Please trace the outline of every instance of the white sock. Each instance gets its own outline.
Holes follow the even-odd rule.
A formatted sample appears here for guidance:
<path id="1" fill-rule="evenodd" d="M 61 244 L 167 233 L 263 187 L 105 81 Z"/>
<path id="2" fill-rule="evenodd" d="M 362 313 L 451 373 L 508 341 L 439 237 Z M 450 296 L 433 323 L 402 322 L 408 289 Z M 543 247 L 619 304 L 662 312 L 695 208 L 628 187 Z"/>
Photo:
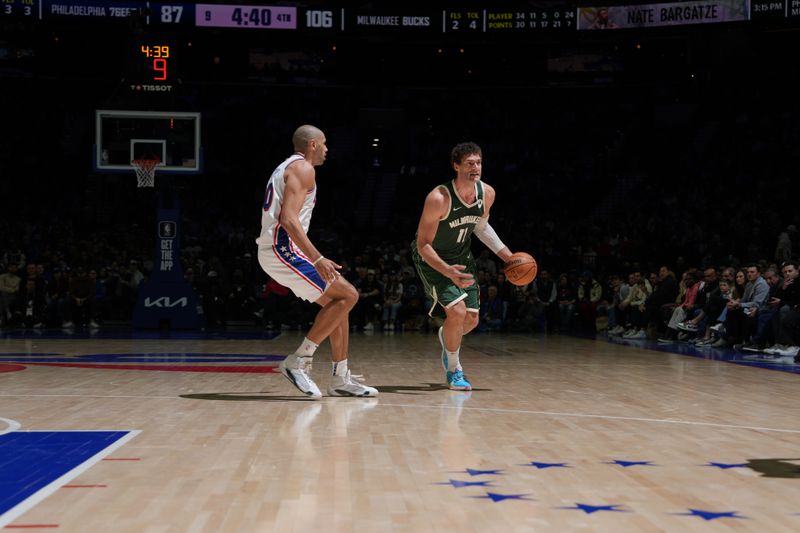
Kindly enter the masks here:
<path id="1" fill-rule="evenodd" d="M 346 358 L 344 360 L 332 363 L 332 376 L 345 376 L 348 371 L 348 363 Z"/>
<path id="2" fill-rule="evenodd" d="M 314 343 L 307 338 L 304 338 L 303 342 L 300 345 L 295 352 L 296 357 L 312 357 L 319 345 Z"/>
<path id="3" fill-rule="evenodd" d="M 459 358 L 460 348 L 457 350 L 452 352 L 447 350 L 446 351 L 448 362 L 448 371 L 453 372 L 461 369 Z"/>

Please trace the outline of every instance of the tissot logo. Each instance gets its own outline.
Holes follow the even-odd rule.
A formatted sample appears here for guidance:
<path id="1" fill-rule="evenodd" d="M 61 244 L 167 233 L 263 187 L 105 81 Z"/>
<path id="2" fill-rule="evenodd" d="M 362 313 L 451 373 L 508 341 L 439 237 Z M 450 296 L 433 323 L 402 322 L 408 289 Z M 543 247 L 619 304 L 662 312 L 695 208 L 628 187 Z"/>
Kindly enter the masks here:
<path id="1" fill-rule="evenodd" d="M 129 88 L 133 91 L 154 92 L 171 92 L 172 88 L 172 85 L 166 85 L 144 84 L 131 84 Z"/>
<path id="2" fill-rule="evenodd" d="M 144 305 L 146 308 L 153 307 L 165 308 L 182 307 L 187 307 L 188 303 L 188 297 L 183 297 L 173 300 L 169 297 L 165 296 L 153 299 L 146 297 L 144 301 Z"/>

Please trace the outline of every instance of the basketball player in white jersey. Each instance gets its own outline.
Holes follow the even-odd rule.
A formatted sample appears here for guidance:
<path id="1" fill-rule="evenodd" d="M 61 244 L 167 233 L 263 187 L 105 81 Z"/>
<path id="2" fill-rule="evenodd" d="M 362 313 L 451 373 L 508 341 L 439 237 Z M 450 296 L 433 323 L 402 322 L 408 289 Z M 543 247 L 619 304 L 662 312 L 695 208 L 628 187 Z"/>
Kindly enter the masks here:
<path id="1" fill-rule="evenodd" d="M 279 165 L 272 174 L 266 188 L 263 206 L 261 234 L 257 240 L 259 264 L 277 282 L 289 288 L 299 297 L 318 304 L 322 307 L 301 345 L 279 365 L 280 371 L 292 384 L 309 397 L 319 399 L 323 395 L 309 375 L 313 354 L 322 341 L 330 336 L 333 364 L 332 377 L 328 391 L 331 396 L 349 396 L 370 397 L 378 395 L 378 390 L 352 380 L 347 361 L 349 342 L 349 313 L 358 300 L 358 291 L 337 271 L 342 267 L 321 254 L 307 236 L 316 196 L 315 166 L 323 165 L 328 150 L 324 133 L 312 125 L 302 125 L 294 133 L 292 139 L 295 153 Z"/>

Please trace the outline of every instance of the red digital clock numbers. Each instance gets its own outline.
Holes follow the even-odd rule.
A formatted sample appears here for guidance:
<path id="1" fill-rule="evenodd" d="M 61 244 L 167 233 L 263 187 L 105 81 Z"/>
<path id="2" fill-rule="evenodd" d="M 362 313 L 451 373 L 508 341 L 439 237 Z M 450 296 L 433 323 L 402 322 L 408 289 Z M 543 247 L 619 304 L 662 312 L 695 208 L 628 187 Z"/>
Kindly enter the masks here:
<path id="1" fill-rule="evenodd" d="M 153 81 L 163 81 L 167 80 L 168 72 L 168 60 L 170 57 L 170 47 L 166 45 L 142 45 L 140 48 L 140 52 L 148 59 L 152 59 Z"/>

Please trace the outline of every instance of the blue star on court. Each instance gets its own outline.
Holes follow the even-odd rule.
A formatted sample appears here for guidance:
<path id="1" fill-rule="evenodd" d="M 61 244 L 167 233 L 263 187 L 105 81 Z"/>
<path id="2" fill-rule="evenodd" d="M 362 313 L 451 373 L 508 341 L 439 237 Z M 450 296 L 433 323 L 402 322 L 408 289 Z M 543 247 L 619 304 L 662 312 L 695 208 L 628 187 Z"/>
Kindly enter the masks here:
<path id="1" fill-rule="evenodd" d="M 616 464 L 625 468 L 633 466 L 657 466 L 650 461 L 633 461 L 615 460 L 606 464 Z"/>
<path id="2" fill-rule="evenodd" d="M 472 486 L 489 486 L 493 481 L 475 481 L 475 482 L 450 479 L 448 482 L 440 482 L 435 484 L 442 485 L 451 485 L 456 488 L 460 488 Z"/>
<path id="3" fill-rule="evenodd" d="M 527 497 L 529 494 L 501 494 L 497 493 L 487 492 L 485 496 L 473 496 L 470 498 L 481 499 L 491 499 L 495 503 L 506 500 L 510 499 L 519 500 L 532 501 L 532 499 Z"/>
<path id="4" fill-rule="evenodd" d="M 748 466 L 747 463 L 727 463 L 709 462 L 702 466 L 716 467 L 722 469 L 739 468 Z"/>
<path id="5" fill-rule="evenodd" d="M 735 518 L 740 519 L 748 517 L 737 515 L 738 511 L 726 512 L 714 512 L 695 509 L 689 509 L 689 513 L 676 513 L 677 515 L 690 516 L 695 516 L 703 518 L 706 521 L 714 520 L 720 518 Z"/>
<path id="6" fill-rule="evenodd" d="M 566 463 L 548 463 L 531 461 L 531 462 L 519 466 L 530 466 L 534 467 L 538 469 L 553 468 L 572 468 Z"/>
<path id="7" fill-rule="evenodd" d="M 569 507 L 559 507 L 559 509 L 572 510 L 578 510 L 582 511 L 587 514 L 590 514 L 601 511 L 616 512 L 629 512 L 622 509 L 617 509 L 622 506 L 621 504 L 605 505 L 596 506 L 592 505 L 584 504 L 576 502 L 575 506 Z"/>
<path id="8" fill-rule="evenodd" d="M 480 470 L 467 468 L 466 470 L 462 471 L 458 471 L 458 473 L 466 473 L 471 476 L 488 475 L 505 475 L 502 473 L 502 469 L 488 470 Z"/>

